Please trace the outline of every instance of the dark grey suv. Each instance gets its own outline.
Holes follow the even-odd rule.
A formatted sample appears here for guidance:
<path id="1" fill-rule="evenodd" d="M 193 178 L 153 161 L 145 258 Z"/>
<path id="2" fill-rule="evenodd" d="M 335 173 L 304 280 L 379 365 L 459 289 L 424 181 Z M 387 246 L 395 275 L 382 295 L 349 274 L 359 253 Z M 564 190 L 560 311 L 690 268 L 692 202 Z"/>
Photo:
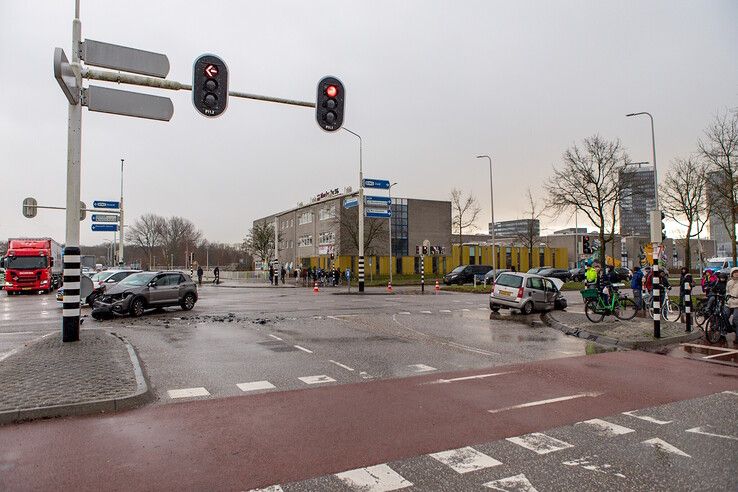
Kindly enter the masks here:
<path id="1" fill-rule="evenodd" d="M 193 308 L 198 299 L 197 286 L 188 275 L 174 271 L 164 271 L 162 272 L 146 272 L 138 273 L 128 276 L 106 292 L 99 300 L 95 302 L 92 314 L 93 318 L 99 319 L 112 314 L 129 314 L 135 317 L 140 316 L 148 309 L 179 305 L 183 310 L 189 310 Z"/>

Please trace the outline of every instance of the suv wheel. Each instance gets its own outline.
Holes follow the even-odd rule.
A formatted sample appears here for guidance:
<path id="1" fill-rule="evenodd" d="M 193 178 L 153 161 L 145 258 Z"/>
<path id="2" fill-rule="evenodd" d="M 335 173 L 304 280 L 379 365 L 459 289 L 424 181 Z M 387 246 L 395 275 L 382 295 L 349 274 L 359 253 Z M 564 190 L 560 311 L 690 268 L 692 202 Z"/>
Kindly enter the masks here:
<path id="1" fill-rule="evenodd" d="M 533 311 L 533 303 L 529 301 L 528 300 L 521 308 L 521 313 L 525 315 L 530 315 Z"/>
<path id="2" fill-rule="evenodd" d="M 187 293 L 189 294 L 186 294 L 180 305 L 183 310 L 190 310 L 194 307 L 195 303 L 195 296 L 191 293 Z"/>
<path id="3" fill-rule="evenodd" d="M 131 303 L 129 311 L 131 316 L 136 317 L 141 317 L 144 313 L 145 307 L 144 300 L 140 297 L 134 299 Z"/>

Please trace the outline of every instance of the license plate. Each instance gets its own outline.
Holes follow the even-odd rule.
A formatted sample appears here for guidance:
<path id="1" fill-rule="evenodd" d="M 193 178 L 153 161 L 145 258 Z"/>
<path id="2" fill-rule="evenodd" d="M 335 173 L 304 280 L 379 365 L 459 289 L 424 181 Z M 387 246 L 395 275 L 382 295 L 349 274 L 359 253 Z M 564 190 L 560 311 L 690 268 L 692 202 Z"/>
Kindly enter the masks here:
<path id="1" fill-rule="evenodd" d="M 22 290 L 30 290 L 33 288 L 29 287 L 23 287 Z"/>
<path id="2" fill-rule="evenodd" d="M 501 290 L 500 289 L 500 294 L 504 296 L 508 297 L 512 296 L 513 293 L 511 291 Z"/>

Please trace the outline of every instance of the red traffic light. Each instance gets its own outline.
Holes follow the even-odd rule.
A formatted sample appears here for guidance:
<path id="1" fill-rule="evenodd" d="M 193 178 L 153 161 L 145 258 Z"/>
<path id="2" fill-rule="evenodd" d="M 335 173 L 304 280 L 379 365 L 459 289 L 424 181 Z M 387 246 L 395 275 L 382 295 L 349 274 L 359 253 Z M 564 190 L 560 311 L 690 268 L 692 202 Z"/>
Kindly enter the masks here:
<path id="1" fill-rule="evenodd" d="M 212 78 L 216 76 L 217 75 L 219 71 L 217 66 L 213 64 L 208 64 L 204 70 L 205 75 Z"/>
<path id="2" fill-rule="evenodd" d="M 327 96 L 333 98 L 337 96 L 338 90 L 336 86 L 334 85 L 329 85 L 325 90 L 325 92 Z"/>

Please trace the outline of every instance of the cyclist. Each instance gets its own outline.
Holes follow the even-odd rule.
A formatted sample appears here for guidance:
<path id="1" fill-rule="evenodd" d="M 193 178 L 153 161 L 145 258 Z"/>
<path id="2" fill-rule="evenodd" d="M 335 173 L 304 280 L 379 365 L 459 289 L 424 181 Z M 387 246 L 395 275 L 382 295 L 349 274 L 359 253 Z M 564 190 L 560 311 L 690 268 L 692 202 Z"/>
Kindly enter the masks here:
<path id="1" fill-rule="evenodd" d="M 599 263 L 593 261 L 588 267 L 585 273 L 585 283 L 587 288 L 591 288 L 596 284 L 598 279 Z"/>
<path id="2" fill-rule="evenodd" d="M 631 287 L 633 291 L 634 301 L 636 304 L 636 309 L 640 311 L 643 308 L 642 291 L 643 273 L 640 267 L 636 266 L 634 269 L 632 278 L 631 279 Z"/>
<path id="3" fill-rule="evenodd" d="M 596 282 L 596 288 L 603 298 L 605 304 L 609 306 L 610 299 L 609 294 L 615 279 L 614 267 L 610 266 L 607 266 L 604 272 L 600 269 L 599 264 L 596 268 L 598 274 Z"/>
<path id="4" fill-rule="evenodd" d="M 701 281 L 701 285 L 703 293 L 708 298 L 713 285 L 717 282 L 717 278 L 712 269 L 706 269 L 703 274 L 702 280 Z"/>
<path id="5" fill-rule="evenodd" d="M 730 278 L 726 284 L 726 292 L 728 296 L 727 303 L 727 307 L 730 308 L 732 316 L 732 324 L 735 334 L 734 344 L 738 346 L 738 268 L 735 267 L 730 270 Z"/>

